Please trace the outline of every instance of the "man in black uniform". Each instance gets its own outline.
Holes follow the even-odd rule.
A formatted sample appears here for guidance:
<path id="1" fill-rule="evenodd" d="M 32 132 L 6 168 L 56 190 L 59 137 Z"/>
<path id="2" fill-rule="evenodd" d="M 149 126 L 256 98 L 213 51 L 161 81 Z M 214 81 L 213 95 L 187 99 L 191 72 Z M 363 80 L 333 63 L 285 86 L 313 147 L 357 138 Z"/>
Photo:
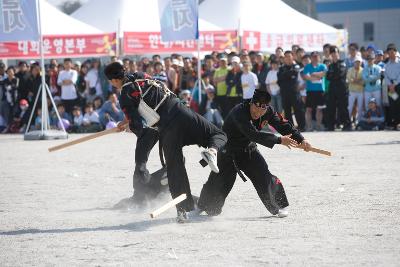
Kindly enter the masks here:
<path id="1" fill-rule="evenodd" d="M 291 123 L 284 119 L 269 105 L 271 97 L 267 91 L 256 90 L 250 103 L 242 103 L 235 106 L 226 118 L 223 128 L 227 135 L 228 139 L 225 149 L 218 153 L 218 166 L 220 170 L 219 174 L 211 173 L 207 182 L 203 187 L 198 204 L 199 209 L 206 212 L 209 215 L 217 215 L 221 213 L 226 198 L 233 187 L 237 173 L 245 182 L 246 180 L 241 171 L 243 171 L 253 184 L 262 202 L 270 213 L 283 217 L 287 216 L 287 211 L 285 208 L 289 205 L 281 181 L 275 176 L 270 173 L 267 163 L 257 148 L 256 143 L 272 148 L 276 144 L 281 144 L 289 147 L 295 147 L 299 146 L 308 151 L 310 146 L 298 130 L 295 129 Z M 263 132 L 260 130 L 268 123 L 284 136 L 278 137 L 271 133 Z"/>
<path id="2" fill-rule="evenodd" d="M 326 78 L 330 81 L 328 94 L 327 95 L 327 113 L 328 117 L 327 122 L 327 130 L 332 131 L 335 129 L 336 115 L 338 112 L 338 122 L 343 125 L 342 131 L 346 131 L 351 130 L 351 123 L 349 113 L 347 108 L 348 104 L 348 90 L 346 82 L 347 69 L 344 61 L 340 60 L 339 49 L 335 46 L 330 46 L 330 53 L 332 62 L 329 66 L 327 71 Z"/>
<path id="3" fill-rule="evenodd" d="M 182 151 L 183 146 L 196 144 L 203 147 L 209 148 L 202 152 L 202 157 L 208 164 L 213 172 L 219 172 L 216 160 L 217 151 L 225 145 L 227 138 L 223 132 L 200 115 L 195 113 L 185 106 L 166 88 L 164 84 L 152 79 L 149 75 L 142 73 L 126 74 L 121 64 L 116 62 L 108 65 L 105 69 L 105 74 L 112 84 L 120 93 L 120 105 L 125 114 L 126 119 L 129 123 L 129 127 L 138 137 L 138 142 L 149 134 L 149 131 L 156 136 L 151 124 L 149 117 L 159 117 L 156 124 L 159 140 L 161 143 L 166 162 L 167 168 L 168 183 L 172 197 L 175 198 L 184 193 L 187 195 L 187 199 L 177 205 L 178 217 L 178 222 L 184 222 L 188 217 L 188 212 L 194 210 L 194 202 L 192 197 L 188 178 L 184 163 L 184 159 Z M 144 142 L 146 147 L 152 147 L 156 141 L 155 138 L 148 138 L 148 142 Z M 140 148 L 138 146 L 135 154 L 139 154 Z M 143 149 L 148 153 L 149 149 Z"/>
<path id="4" fill-rule="evenodd" d="M 305 125 L 305 115 L 304 106 L 300 94 L 298 90 L 298 75 L 300 70 L 300 66 L 294 63 L 293 55 L 291 51 L 286 51 L 284 54 L 284 65 L 280 67 L 277 75 L 278 77 L 278 85 L 280 86 L 280 90 L 282 98 L 282 103 L 283 109 L 285 113 L 285 117 L 293 124 L 292 113 L 292 109 L 293 107 L 295 117 L 300 131 L 304 131 Z"/>

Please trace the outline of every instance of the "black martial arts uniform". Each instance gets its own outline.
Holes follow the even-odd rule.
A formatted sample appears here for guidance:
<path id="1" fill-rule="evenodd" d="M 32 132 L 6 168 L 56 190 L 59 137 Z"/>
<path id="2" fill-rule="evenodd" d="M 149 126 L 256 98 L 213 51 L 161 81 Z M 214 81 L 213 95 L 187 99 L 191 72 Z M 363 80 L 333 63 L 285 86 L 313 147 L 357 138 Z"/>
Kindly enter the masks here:
<path id="1" fill-rule="evenodd" d="M 160 102 L 166 93 L 167 97 L 156 112 L 160 115 L 160 119 L 156 126 L 158 130 L 158 135 L 166 161 L 168 181 L 170 191 L 173 199 L 184 193 L 188 196 L 186 200 L 177 205 L 177 210 L 190 211 L 194 209 L 194 204 L 187 174 L 184 164 L 184 159 L 182 151 L 183 146 L 192 145 L 196 144 L 203 147 L 214 148 L 218 150 L 224 146 L 227 140 L 226 136 L 223 132 L 200 115 L 195 113 L 184 105 L 172 94 L 169 95 L 161 83 L 154 80 L 146 74 L 140 73 L 125 75 L 123 80 L 124 84 L 121 91 L 120 102 L 121 107 L 129 121 L 129 128 L 140 138 L 146 138 L 149 130 L 145 126 L 145 122 L 138 112 L 139 101 L 143 101 L 149 106 L 154 109 Z M 144 147 L 151 147 L 155 145 L 156 140 L 149 137 L 147 142 L 140 144 Z M 137 147 L 136 153 L 140 155 L 143 151 L 150 152 L 148 150 Z"/>
<path id="2" fill-rule="evenodd" d="M 225 200 L 233 186 L 238 172 L 242 179 L 245 179 L 241 171 L 243 171 L 253 184 L 261 200 L 269 212 L 275 215 L 281 209 L 289 206 L 281 181 L 275 176 L 270 173 L 267 163 L 257 148 L 256 143 L 272 148 L 276 144 L 280 144 L 280 138 L 273 134 L 260 131 L 267 122 L 283 135 L 292 134 L 292 138 L 300 144 L 304 139 L 298 130 L 294 128 L 292 124 L 284 119 L 268 105 L 265 115 L 256 121 L 252 121 L 250 113 L 250 103 L 243 103 L 238 105 L 230 112 L 225 121 L 223 128 L 227 135 L 228 139 L 225 149 L 218 153 L 218 161 L 219 173 L 211 173 L 208 180 L 203 187 L 198 204 L 199 208 L 211 215 L 217 215 L 221 213 Z"/>

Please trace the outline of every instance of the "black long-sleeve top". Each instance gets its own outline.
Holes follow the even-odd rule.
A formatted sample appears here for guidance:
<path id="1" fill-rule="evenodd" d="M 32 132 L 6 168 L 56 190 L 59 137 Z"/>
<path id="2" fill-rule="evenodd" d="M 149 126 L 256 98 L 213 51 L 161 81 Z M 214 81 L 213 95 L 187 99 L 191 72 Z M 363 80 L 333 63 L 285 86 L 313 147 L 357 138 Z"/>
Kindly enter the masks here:
<path id="1" fill-rule="evenodd" d="M 146 163 L 150 152 L 159 139 L 159 131 L 153 128 L 147 128 L 144 122 L 138 111 L 139 102 L 141 101 L 141 95 L 150 90 L 143 99 L 144 102 L 152 108 L 155 108 L 157 104 L 161 101 L 165 93 L 162 89 L 155 87 L 151 88 L 151 83 L 148 81 L 137 81 L 146 79 L 151 81 L 153 79 L 150 76 L 144 73 L 136 73 L 132 74 L 128 74 L 124 79 L 125 86 L 123 86 L 119 98 L 120 106 L 124 113 L 126 118 L 129 122 L 129 126 L 131 130 L 137 137 L 137 141 L 135 153 L 135 164 Z M 159 128 L 165 127 L 173 118 L 179 109 L 178 102 L 172 94 L 160 107 L 157 111 L 160 116 Z"/>
<path id="2" fill-rule="evenodd" d="M 305 139 L 298 130 L 294 128 L 292 124 L 286 120 L 276 112 L 275 112 L 271 106 L 268 106 L 266 114 L 256 121 L 252 120 L 250 112 L 250 103 L 242 103 L 235 106 L 228 115 L 225 121 L 223 128 L 224 131 L 227 135 L 228 139 L 225 150 L 234 152 L 239 151 L 243 151 L 253 143 L 257 143 L 265 146 L 271 148 L 276 144 L 280 143 L 280 138 L 275 135 L 274 134 L 260 131 L 265 124 L 268 123 L 276 129 L 280 134 L 285 135 L 292 134 L 293 139 L 300 143 Z"/>
<path id="3" fill-rule="evenodd" d="M 293 65 L 284 65 L 280 67 L 278 72 L 277 75 L 278 80 L 277 82 L 281 89 L 281 93 L 284 94 L 297 93 L 298 75 L 300 69 L 299 65 L 295 64 L 291 64 Z"/>
<path id="4" fill-rule="evenodd" d="M 346 89 L 347 87 L 346 83 L 347 69 L 345 62 L 343 60 L 339 60 L 336 62 L 334 62 L 329 65 L 326 77 L 330 82 L 330 89 Z"/>

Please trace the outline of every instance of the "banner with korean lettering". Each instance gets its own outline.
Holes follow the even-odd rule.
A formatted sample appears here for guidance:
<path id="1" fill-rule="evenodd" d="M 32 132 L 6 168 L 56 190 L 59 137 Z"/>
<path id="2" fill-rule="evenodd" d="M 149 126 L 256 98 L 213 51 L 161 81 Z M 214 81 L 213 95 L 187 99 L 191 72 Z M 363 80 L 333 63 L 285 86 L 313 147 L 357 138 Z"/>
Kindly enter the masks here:
<path id="1" fill-rule="evenodd" d="M 44 54 L 45 58 L 68 57 L 77 57 L 100 56 L 108 56 L 115 55 L 116 47 L 116 33 L 111 33 L 109 34 L 83 35 L 64 36 L 44 36 L 43 44 Z M 40 58 L 40 50 L 39 43 L 35 41 L 19 41 L 17 42 L 8 42 L 0 43 L 0 58 Z"/>
<path id="2" fill-rule="evenodd" d="M 307 51 L 322 51 L 323 45 L 327 43 L 335 45 L 339 47 L 345 47 L 347 42 L 347 36 L 345 31 L 339 30 L 335 33 L 306 33 L 302 34 L 272 33 L 263 33 L 252 31 L 244 31 L 242 41 L 242 45 L 244 49 L 253 50 L 258 50 L 263 51 L 274 52 L 277 47 L 281 47 L 285 50 L 290 50 L 292 45 L 296 44 L 302 47 Z"/>
<path id="3" fill-rule="evenodd" d="M 0 42 L 28 41 L 33 40 L 39 40 L 39 33 L 37 17 L 37 0 L 0 0 Z"/>
<path id="4" fill-rule="evenodd" d="M 124 32 L 123 49 L 124 54 L 133 54 L 156 53 L 186 52 L 193 52 L 197 50 L 196 41 L 192 40 L 186 41 L 179 41 L 167 42 L 163 41 L 160 32 Z M 200 48 L 201 51 L 219 51 L 236 48 L 237 44 L 237 32 L 233 30 L 229 31 L 208 31 L 200 32 L 199 36 Z"/>
<path id="5" fill-rule="evenodd" d="M 164 41 L 176 41 L 193 40 L 197 40 L 199 36 L 198 25 L 198 0 L 158 0 L 159 13 L 161 30 L 161 34 Z"/>

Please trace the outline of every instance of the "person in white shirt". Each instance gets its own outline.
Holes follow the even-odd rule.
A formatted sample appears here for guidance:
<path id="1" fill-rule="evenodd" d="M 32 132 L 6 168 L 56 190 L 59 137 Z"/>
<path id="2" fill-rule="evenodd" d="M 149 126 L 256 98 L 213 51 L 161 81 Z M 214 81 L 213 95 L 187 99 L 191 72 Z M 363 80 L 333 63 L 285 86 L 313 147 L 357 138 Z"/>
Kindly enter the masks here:
<path id="1" fill-rule="evenodd" d="M 78 98 L 76 89 L 75 85 L 77 81 L 78 75 L 77 71 L 72 69 L 72 60 L 68 58 L 67 58 L 65 59 L 64 60 L 64 70 L 60 71 L 57 82 L 58 85 L 61 86 L 61 99 L 65 107 L 67 113 L 71 113 L 73 109 L 73 108 L 77 103 Z"/>
<path id="2" fill-rule="evenodd" d="M 248 101 L 252 99 L 255 90 L 257 89 L 258 85 L 258 79 L 256 74 L 252 72 L 251 73 L 252 66 L 250 62 L 244 60 L 243 65 L 243 73 L 241 76 L 241 81 L 243 93 L 243 99 Z"/>
<path id="3" fill-rule="evenodd" d="M 265 83 L 266 83 L 267 89 L 271 96 L 271 104 L 277 113 L 282 113 L 282 104 L 279 85 L 277 83 L 278 80 L 277 75 L 279 68 L 278 62 L 275 60 L 273 60 L 269 63 L 271 64 L 271 68 L 267 75 Z"/>
<path id="4" fill-rule="evenodd" d="M 85 77 L 86 85 L 86 98 L 88 102 L 92 102 L 96 96 L 101 96 L 103 95 L 101 83 L 99 75 L 100 63 L 101 62 L 97 59 L 93 59 L 92 63 L 91 68 L 88 72 Z"/>

